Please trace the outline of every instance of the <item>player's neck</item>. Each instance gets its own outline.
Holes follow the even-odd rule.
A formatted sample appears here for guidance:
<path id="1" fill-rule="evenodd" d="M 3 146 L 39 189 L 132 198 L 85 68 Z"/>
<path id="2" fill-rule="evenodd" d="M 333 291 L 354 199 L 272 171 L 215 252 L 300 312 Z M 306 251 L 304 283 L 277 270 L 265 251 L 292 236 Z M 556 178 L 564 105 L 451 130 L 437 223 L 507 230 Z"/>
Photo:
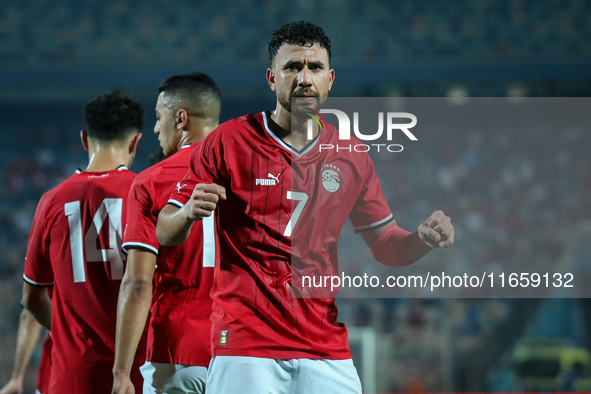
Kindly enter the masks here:
<path id="1" fill-rule="evenodd" d="M 129 160 L 129 154 L 126 154 L 122 148 L 111 145 L 101 145 L 89 150 L 89 163 L 85 171 L 90 172 L 101 172 L 114 170 L 123 165 L 128 166 Z"/>
<path id="2" fill-rule="evenodd" d="M 271 119 L 281 129 L 274 133 L 294 149 L 301 150 L 313 139 L 318 135 L 319 129 L 314 125 L 311 139 L 308 138 L 307 127 L 307 119 L 303 119 L 301 123 L 293 124 L 292 121 L 291 113 L 283 108 L 281 105 L 278 105 L 276 110 L 271 113 Z"/>
<path id="3" fill-rule="evenodd" d="M 199 124 L 186 130 L 183 130 L 181 138 L 179 142 L 178 149 L 179 149 L 183 146 L 195 143 L 200 142 L 210 133 L 218 126 L 218 123 L 207 122 L 199 122 Z"/>

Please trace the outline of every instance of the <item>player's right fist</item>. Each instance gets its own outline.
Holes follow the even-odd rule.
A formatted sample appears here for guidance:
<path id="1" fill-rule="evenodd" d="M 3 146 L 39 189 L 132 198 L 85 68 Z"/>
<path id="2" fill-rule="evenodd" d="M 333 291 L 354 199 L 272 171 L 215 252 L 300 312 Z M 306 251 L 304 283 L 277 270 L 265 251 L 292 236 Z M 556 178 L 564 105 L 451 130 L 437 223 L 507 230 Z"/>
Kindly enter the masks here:
<path id="1" fill-rule="evenodd" d="M 200 184 L 202 183 L 196 185 L 188 202 L 184 205 L 183 209 L 185 209 L 187 217 L 193 220 L 200 220 L 204 217 L 209 217 L 215 209 L 220 199 L 225 200 L 226 198 L 226 191 L 224 187 L 216 184 Z"/>

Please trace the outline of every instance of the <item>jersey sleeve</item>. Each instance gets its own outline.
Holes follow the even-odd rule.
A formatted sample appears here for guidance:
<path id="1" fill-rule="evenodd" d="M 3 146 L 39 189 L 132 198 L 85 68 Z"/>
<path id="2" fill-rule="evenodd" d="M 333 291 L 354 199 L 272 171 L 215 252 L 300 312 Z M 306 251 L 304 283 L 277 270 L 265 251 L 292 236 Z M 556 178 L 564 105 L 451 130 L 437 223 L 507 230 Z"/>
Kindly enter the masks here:
<path id="1" fill-rule="evenodd" d="M 364 154 L 364 163 L 359 167 L 363 169 L 360 175 L 362 184 L 363 184 L 360 194 L 349 217 L 356 232 L 365 231 L 380 227 L 393 220 L 393 216 L 381 189 L 381 185 L 376 173 L 373 163 L 369 155 Z"/>
<path id="2" fill-rule="evenodd" d="M 209 135 L 204 140 L 192 153 L 189 163 L 189 170 L 182 180 L 178 182 L 167 203 L 180 208 L 189 200 L 196 185 L 200 183 L 210 184 L 214 183 L 225 186 L 224 174 L 226 173 L 225 162 L 223 158 L 223 150 L 221 126 Z"/>
<path id="3" fill-rule="evenodd" d="M 37 286 L 52 286 L 54 282 L 54 278 L 49 251 L 50 240 L 49 233 L 48 212 L 50 198 L 45 194 L 41 199 L 36 210 L 29 236 L 27 251 L 25 261 L 25 268 L 23 278 L 27 283 Z"/>
<path id="4" fill-rule="evenodd" d="M 126 212 L 126 222 L 123 239 L 122 249 L 125 254 L 130 249 L 138 249 L 150 252 L 158 255 L 159 251 L 159 243 L 156 236 L 156 228 L 157 218 L 153 212 L 154 201 L 150 188 L 149 182 L 143 182 L 137 177 L 131 187 L 128 194 Z"/>

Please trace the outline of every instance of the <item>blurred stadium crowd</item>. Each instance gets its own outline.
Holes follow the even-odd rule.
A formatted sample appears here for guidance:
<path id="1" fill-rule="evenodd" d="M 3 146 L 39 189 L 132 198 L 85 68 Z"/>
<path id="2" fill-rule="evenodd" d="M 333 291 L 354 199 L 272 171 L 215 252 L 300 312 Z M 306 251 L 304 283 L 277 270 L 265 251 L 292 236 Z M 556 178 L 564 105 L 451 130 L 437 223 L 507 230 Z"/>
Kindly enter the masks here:
<path id="1" fill-rule="evenodd" d="M 201 2 L 160 0 L 64 1 L 37 0 L 29 2 L 5 0 L 0 8 L 0 68 L 63 69 L 92 67 L 172 67 L 198 61 L 199 66 L 261 65 L 261 76 L 267 61 L 268 34 L 284 22 L 307 18 L 323 26 L 333 41 L 334 62 L 345 66 L 447 63 L 469 65 L 473 62 L 572 61 L 591 59 L 591 2 L 585 0 L 503 1 L 486 0 L 386 1 L 337 0 L 257 1 L 251 0 Z M 378 172 L 386 170 L 392 182 L 382 182 L 385 193 L 401 226 L 411 229 L 437 205 L 454 219 L 459 247 L 448 251 L 462 273 L 473 263 L 493 265 L 501 259 L 550 266 L 569 250 L 581 259 L 588 259 L 588 249 L 578 240 L 591 238 L 591 135 L 588 129 L 544 130 L 542 125 L 515 134 L 505 130 L 473 130 L 467 137 L 450 130 L 430 136 L 419 157 L 413 154 L 375 158 Z M 540 299 L 351 299 L 340 299 L 341 320 L 351 327 L 372 327 L 378 334 L 378 390 L 391 391 L 512 389 L 503 377 L 510 368 L 505 355 L 541 313 L 548 319 L 564 305 L 545 310 Z M 87 155 L 81 148 L 77 134 L 82 126 L 80 103 L 0 103 L 2 123 L 0 205 L 0 386 L 10 375 L 21 298 L 23 262 L 29 229 L 39 196 L 84 163 Z M 532 80 L 490 76 L 482 79 L 436 79 L 385 85 L 369 80 L 356 84 L 349 78 L 348 96 L 385 95 L 430 96 L 460 95 L 481 96 L 530 95 L 545 96 L 590 95 L 591 78 L 570 79 L 558 74 Z M 363 240 L 344 229 L 340 253 L 347 268 L 363 257 Z M 242 114 L 251 103 L 239 103 L 243 95 L 222 84 L 223 120 Z M 571 318 L 541 334 L 567 337 L 589 345 L 584 323 L 576 326 Z M 147 156 L 157 147 L 150 135 L 131 170 L 138 172 L 150 165 Z M 155 96 L 140 97 L 150 114 Z M 591 314 L 585 307 L 569 304 L 574 313 Z M 436 252 L 424 263 L 438 266 L 440 256 Z M 152 119 L 148 115 L 144 135 L 151 132 Z M 386 272 L 376 263 L 376 273 Z"/>
<path id="2" fill-rule="evenodd" d="M 55 2 L 44 0 L 29 2 L 5 0 L 0 15 L 0 57 L 24 64 L 95 64 L 114 65 L 132 62 L 152 65 L 156 63 L 177 64 L 196 58 L 206 58 L 209 63 L 219 65 L 240 56 L 244 62 L 258 62 L 267 60 L 266 35 L 284 21 L 315 18 L 321 20 L 326 31 L 340 31 L 339 37 L 333 38 L 335 59 L 362 63 L 383 64 L 391 61 L 454 60 L 461 59 L 538 58 L 591 57 L 591 4 L 586 0 L 550 1 L 437 0 L 428 2 L 394 1 L 331 0 L 320 2 L 310 0 L 284 1 L 227 0 L 210 3 L 162 0 L 127 0 L 78 2 L 71 0 Z"/>

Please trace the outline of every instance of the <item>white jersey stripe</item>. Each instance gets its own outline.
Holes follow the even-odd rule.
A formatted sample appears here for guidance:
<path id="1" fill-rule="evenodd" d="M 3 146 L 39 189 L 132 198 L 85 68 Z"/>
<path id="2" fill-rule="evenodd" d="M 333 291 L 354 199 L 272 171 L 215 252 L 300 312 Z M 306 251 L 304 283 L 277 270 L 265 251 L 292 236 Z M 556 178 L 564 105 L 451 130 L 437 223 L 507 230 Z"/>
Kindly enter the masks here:
<path id="1" fill-rule="evenodd" d="M 297 151 L 274 134 L 271 130 L 268 125 L 267 114 L 264 112 L 262 112 L 264 123 L 264 127 L 268 134 L 284 148 L 299 157 L 303 156 L 311 150 L 317 143 L 319 139 L 319 135 L 316 138 L 304 151 L 300 152 Z"/>
<path id="2" fill-rule="evenodd" d="M 386 218 L 383 219 L 368 225 L 357 227 L 354 228 L 355 232 L 356 231 L 366 230 L 374 227 L 378 227 L 383 224 L 389 221 L 393 218 L 393 214 L 391 214 L 386 217 Z"/>
<path id="3" fill-rule="evenodd" d="M 126 242 L 121 246 L 123 252 L 127 254 L 129 247 L 134 247 L 144 248 L 148 249 L 158 255 L 159 251 L 159 249 L 147 244 L 140 242 Z"/>
<path id="4" fill-rule="evenodd" d="M 172 199 L 169 199 L 167 203 L 175 206 L 179 208 L 181 208 L 185 205 L 180 202 L 176 200 Z"/>
<path id="5" fill-rule="evenodd" d="M 24 281 L 30 284 L 37 286 L 53 286 L 54 284 L 53 282 L 49 283 L 46 283 L 36 282 L 30 279 L 23 274 L 23 277 Z"/>

